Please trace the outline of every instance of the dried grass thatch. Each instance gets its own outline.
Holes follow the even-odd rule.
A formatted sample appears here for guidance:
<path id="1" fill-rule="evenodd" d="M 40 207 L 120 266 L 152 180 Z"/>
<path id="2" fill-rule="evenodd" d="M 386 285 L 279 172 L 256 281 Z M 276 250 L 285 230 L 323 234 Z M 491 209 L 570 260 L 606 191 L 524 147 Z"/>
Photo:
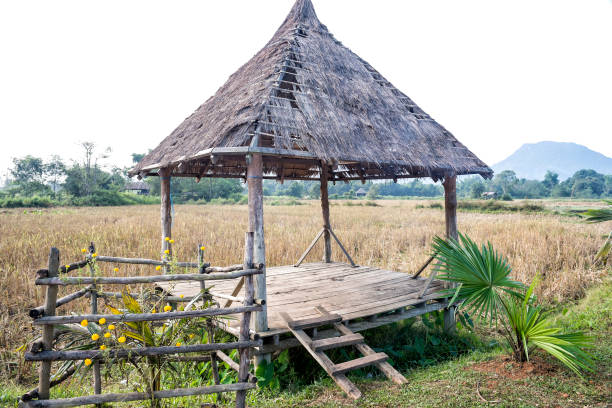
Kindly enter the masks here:
<path id="1" fill-rule="evenodd" d="M 268 44 L 234 74 L 218 92 L 201 106 L 129 173 L 141 176 L 155 174 L 159 168 L 170 167 L 174 176 L 213 177 L 244 177 L 246 173 L 245 155 L 255 152 L 264 153 L 264 172 L 268 178 L 318 179 L 321 162 L 333 166 L 332 180 L 414 177 L 431 177 L 437 179 L 456 174 L 480 174 L 484 177 L 492 177 L 492 170 L 406 96 L 385 79 L 371 66 L 337 41 L 317 17 L 310 0 L 297 0 L 289 15 Z"/>

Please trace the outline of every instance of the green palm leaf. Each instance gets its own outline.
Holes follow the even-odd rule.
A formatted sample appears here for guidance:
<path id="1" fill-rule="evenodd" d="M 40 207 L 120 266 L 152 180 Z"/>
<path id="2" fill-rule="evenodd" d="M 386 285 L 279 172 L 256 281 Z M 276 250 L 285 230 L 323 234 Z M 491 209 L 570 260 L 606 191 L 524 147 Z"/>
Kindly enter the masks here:
<path id="1" fill-rule="evenodd" d="M 524 288 L 523 284 L 510 278 L 512 270 L 506 260 L 488 243 L 480 247 L 472 240 L 468 236 L 460 234 L 459 241 L 452 239 L 446 240 L 439 237 L 434 238 L 433 248 L 438 264 L 438 278 L 459 284 L 459 288 L 448 291 L 450 296 L 456 292 L 457 297 L 462 300 L 465 308 L 473 315 L 488 319 L 492 322 L 496 321 L 498 312 L 503 305 L 502 298 L 505 294 L 523 299 L 520 290 Z"/>

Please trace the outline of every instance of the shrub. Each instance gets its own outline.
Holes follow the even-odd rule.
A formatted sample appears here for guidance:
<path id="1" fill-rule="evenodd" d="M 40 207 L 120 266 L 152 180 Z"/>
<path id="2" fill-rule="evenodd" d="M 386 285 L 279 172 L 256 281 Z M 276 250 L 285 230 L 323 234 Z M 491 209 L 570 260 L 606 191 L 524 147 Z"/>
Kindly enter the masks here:
<path id="1" fill-rule="evenodd" d="M 508 193 L 506 193 L 502 195 L 501 200 L 504 201 L 513 201 L 513 200 L 512 196 Z"/>

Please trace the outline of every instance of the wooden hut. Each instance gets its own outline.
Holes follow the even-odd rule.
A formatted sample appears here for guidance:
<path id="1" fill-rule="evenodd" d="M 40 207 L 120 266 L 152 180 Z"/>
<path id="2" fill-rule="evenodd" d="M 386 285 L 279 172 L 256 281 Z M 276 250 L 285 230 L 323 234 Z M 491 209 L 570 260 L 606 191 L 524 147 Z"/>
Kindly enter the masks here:
<path id="1" fill-rule="evenodd" d="M 248 185 L 249 229 L 254 232 L 256 264 L 266 265 L 262 180 L 320 180 L 322 220 L 322 229 L 309 249 L 322 237 L 324 241 L 324 259 L 321 263 L 301 264 L 306 254 L 294 265 L 270 268 L 256 278 L 256 297 L 266 301 L 266 308 L 254 316 L 255 335 L 265 339 L 265 345 L 256 352 L 264 355 L 279 349 L 304 343 L 295 330 L 317 327 L 317 323 L 305 326 L 295 323 L 310 320 L 336 325 L 336 320 L 318 317 L 324 310 L 346 322 L 355 332 L 447 306 L 439 293 L 442 283 L 402 273 L 355 265 L 331 227 L 327 183 L 336 181 L 425 178 L 444 182 L 446 213 L 446 235 L 457 237 L 456 210 L 456 176 L 470 174 L 491 178 L 493 171 L 406 95 L 396 88 L 369 64 L 340 43 L 318 19 L 311 0 L 297 0 L 289 14 L 271 40 L 248 62 L 229 78 L 227 82 L 130 171 L 130 175 L 161 177 L 162 250 L 171 249 L 164 237 L 171 237 L 170 177 L 233 177 L 245 179 Z M 228 302 L 239 297 L 240 281 L 233 287 L 220 285 L 214 288 Z M 332 240 L 336 241 L 350 263 L 332 262 Z M 198 286 L 177 285 L 173 290 L 187 295 L 200 291 Z M 327 367 L 328 373 L 343 374 Z M 284 337 L 290 330 L 296 337 Z M 320 350 L 308 350 L 319 357 Z M 319 338 L 326 333 L 311 334 Z"/>
<path id="2" fill-rule="evenodd" d="M 366 197 L 367 193 L 366 189 L 360 188 L 355 192 L 355 196 L 359 198 L 361 198 Z"/>
<path id="3" fill-rule="evenodd" d="M 143 181 L 134 181 L 126 184 L 124 188 L 125 192 L 131 192 L 140 195 L 149 195 L 151 188 L 149 184 Z"/>

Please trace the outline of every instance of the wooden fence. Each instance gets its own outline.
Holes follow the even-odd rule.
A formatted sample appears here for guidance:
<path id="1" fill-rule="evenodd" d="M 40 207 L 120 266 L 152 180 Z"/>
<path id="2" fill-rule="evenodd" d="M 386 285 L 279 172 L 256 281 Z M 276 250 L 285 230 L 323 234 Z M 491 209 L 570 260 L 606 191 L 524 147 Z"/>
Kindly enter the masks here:
<path id="1" fill-rule="evenodd" d="M 93 404 L 100 406 L 104 403 L 148 400 L 209 394 L 217 394 L 220 398 L 222 392 L 236 392 L 236 407 L 245 407 L 246 392 L 256 386 L 256 379 L 250 372 L 250 348 L 263 345 L 259 339 L 251 340 L 250 335 L 251 312 L 261 311 L 265 302 L 254 298 L 253 275 L 261 274 L 263 269 L 253 265 L 253 232 L 248 232 L 246 238 L 244 264 L 227 267 L 213 267 L 203 262 L 202 248 L 198 249 L 198 263 L 182 262 L 172 263 L 178 267 L 197 269 L 197 274 L 164 274 L 157 276 L 125 277 L 98 277 L 95 273 L 95 262 L 102 262 L 162 266 L 166 272 L 171 264 L 169 260 L 157 260 L 97 256 L 92 242 L 85 260 L 61 266 L 59 250 L 51 247 L 47 269 L 38 270 L 35 284 L 46 286 L 45 305 L 29 310 L 35 326 L 42 326 L 42 335 L 25 355 L 26 360 L 39 362 L 39 386 L 23 395 L 19 407 L 69 407 Z M 54 350 L 55 340 L 65 327 L 72 324 L 76 327 L 83 321 L 98 322 L 104 318 L 107 324 L 118 323 L 165 321 L 169 320 L 232 315 L 241 314 L 241 323 L 237 341 L 226 343 L 214 343 L 213 326 L 207 325 L 209 343 L 178 346 L 146 347 L 125 347 L 107 350 Z M 210 295 L 205 290 L 206 281 L 244 277 L 245 296 L 231 300 L 242 302 L 240 307 L 208 307 L 196 310 L 182 311 L 173 306 L 172 311 L 153 313 L 143 313 L 103 314 L 98 311 L 98 298 L 121 298 L 124 292 L 106 292 L 98 290 L 98 285 L 104 284 L 121 285 L 175 281 L 199 281 L 202 289 L 198 296 L 186 298 L 156 294 L 150 296 L 162 296 L 164 301 L 175 305 L 180 302 L 193 302 Z M 153 356 L 175 362 L 210 361 L 215 386 L 123 393 L 102 393 L 101 363 L 110 359 L 132 359 Z M 92 368 L 94 395 L 61 399 L 50 399 L 50 388 L 59 384 L 75 373 L 75 365 L 57 378 L 52 379 L 51 370 L 53 361 L 81 360 L 90 359 Z M 77 315 L 56 315 L 56 309 L 84 296 L 90 297 L 90 313 Z M 217 361 L 224 362 L 238 373 L 238 383 L 220 384 Z M 58 299 L 58 286 L 86 285 L 84 288 Z M 85 268 L 89 268 L 89 276 L 67 277 L 59 275 Z M 238 349 L 240 358 L 238 364 L 223 351 Z"/>

